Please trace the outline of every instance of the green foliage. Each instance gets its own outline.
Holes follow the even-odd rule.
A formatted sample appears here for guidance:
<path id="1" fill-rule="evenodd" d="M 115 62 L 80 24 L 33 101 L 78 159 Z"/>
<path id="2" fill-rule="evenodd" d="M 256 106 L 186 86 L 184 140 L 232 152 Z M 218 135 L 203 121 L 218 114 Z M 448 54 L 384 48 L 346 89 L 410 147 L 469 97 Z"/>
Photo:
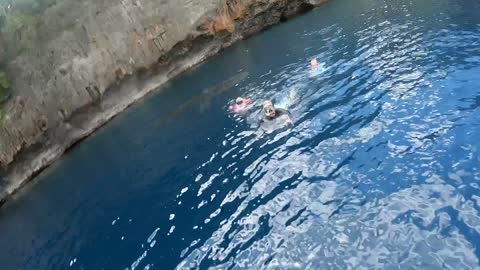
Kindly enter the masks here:
<path id="1" fill-rule="evenodd" d="M 0 89 L 9 89 L 11 84 L 10 85 L 10 81 L 8 79 L 7 74 L 6 76 L 5 72 L 0 71 Z"/>
<path id="2" fill-rule="evenodd" d="M 58 0 L 0 0 L 0 34 L 5 43 L 4 46 L 5 53 L 8 59 L 12 59 L 13 58 L 24 50 L 34 48 L 38 45 L 40 36 L 39 31 L 39 27 L 46 8 L 55 4 Z"/>
<path id="3" fill-rule="evenodd" d="M 7 55 L 14 55 L 20 52 L 25 49 L 29 49 L 34 48 L 37 38 L 37 26 L 40 18 L 31 15 L 23 14 L 19 14 L 17 15 L 12 15 L 7 17 L 2 31 L 7 41 L 14 41 L 14 43 L 10 43 L 11 46 L 7 46 Z"/>
<path id="4" fill-rule="evenodd" d="M 5 116 L 5 114 L 4 110 L 0 105 L 0 123 L 1 125 Z"/>
<path id="5" fill-rule="evenodd" d="M 9 97 L 11 84 L 10 81 L 7 76 L 4 72 L 0 71 L 0 104 L 2 103 Z"/>
<path id="6" fill-rule="evenodd" d="M 41 26 L 44 19 L 46 9 L 56 4 L 58 0 L 0 0 L 0 118 L 3 114 L 1 105 L 8 99 L 11 93 L 11 82 L 7 74 L 1 70 L 3 66 L 23 51 L 37 48 L 41 42 L 41 38 L 45 38 L 46 33 L 41 33 Z M 73 0 L 64 0 L 68 2 Z"/>
<path id="7" fill-rule="evenodd" d="M 27 14 L 32 14 L 32 15 L 39 11 L 40 3 L 42 1 L 34 0 L 16 0 L 14 2 L 13 1 L 15 9 L 23 11 L 21 12 Z"/>

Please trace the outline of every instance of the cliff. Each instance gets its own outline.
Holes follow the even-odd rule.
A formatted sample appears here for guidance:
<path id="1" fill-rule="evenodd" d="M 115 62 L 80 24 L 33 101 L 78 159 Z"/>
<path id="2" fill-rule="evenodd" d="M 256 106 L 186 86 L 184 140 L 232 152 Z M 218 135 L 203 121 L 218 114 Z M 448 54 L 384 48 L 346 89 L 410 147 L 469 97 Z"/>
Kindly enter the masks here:
<path id="1" fill-rule="evenodd" d="M 329 0 L 107 0 L 39 0 L 35 6 L 24 7 L 27 1 L 9 0 L 11 4 L 0 6 L 0 24 L 1 28 L 0 43 L 0 160 L 3 178 L 0 182 L 0 200 L 2 201 L 79 140 L 85 137 L 128 106 L 172 77 L 200 62 L 236 41 L 247 37 L 296 14 L 303 13 Z"/>

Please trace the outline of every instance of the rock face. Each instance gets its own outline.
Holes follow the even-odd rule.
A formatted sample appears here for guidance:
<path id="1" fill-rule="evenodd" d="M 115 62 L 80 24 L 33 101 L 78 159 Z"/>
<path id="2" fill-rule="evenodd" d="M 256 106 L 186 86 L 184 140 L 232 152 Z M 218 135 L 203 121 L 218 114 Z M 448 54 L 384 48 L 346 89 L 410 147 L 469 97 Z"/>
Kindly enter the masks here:
<path id="1" fill-rule="evenodd" d="M 86 136 L 131 104 L 172 77 L 212 55 L 235 41 L 249 36 L 296 14 L 303 13 L 329 0 L 81 0 L 55 0 L 42 11 L 37 27 L 42 35 L 36 39 L 39 43 L 32 48 L 23 50 L 1 65 L 7 74 L 11 75 L 11 98 L 3 105 L 0 123 L 0 162 L 4 179 L 0 181 L 0 201 L 13 192 L 77 141 Z"/>

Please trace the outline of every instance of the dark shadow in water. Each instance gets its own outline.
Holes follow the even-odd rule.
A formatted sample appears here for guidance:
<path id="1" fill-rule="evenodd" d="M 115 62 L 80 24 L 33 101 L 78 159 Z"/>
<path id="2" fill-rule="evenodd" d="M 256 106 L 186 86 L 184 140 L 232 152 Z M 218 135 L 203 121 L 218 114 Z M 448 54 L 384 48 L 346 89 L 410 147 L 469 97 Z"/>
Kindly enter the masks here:
<path id="1" fill-rule="evenodd" d="M 241 82 L 248 77 L 248 71 L 242 71 L 237 74 L 226 80 L 214 86 L 208 88 L 202 91 L 200 95 L 197 95 L 193 97 L 187 102 L 180 105 L 177 109 L 172 112 L 168 113 L 164 116 L 161 116 L 155 124 L 156 127 L 163 125 L 176 118 L 178 114 L 184 113 L 190 110 L 194 107 L 199 105 L 206 106 L 210 103 L 211 99 L 231 89 L 236 85 Z"/>

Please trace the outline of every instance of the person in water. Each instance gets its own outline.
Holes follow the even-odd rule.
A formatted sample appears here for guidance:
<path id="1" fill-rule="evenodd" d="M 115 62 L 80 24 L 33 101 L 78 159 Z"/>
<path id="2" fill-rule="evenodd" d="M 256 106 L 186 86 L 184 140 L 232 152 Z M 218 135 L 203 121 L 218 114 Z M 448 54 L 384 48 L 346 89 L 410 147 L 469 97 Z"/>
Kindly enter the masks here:
<path id="1" fill-rule="evenodd" d="M 327 69 L 323 63 L 321 63 L 316 59 L 318 58 L 313 58 L 310 62 L 310 69 L 309 74 L 310 78 L 315 78 L 319 76 L 327 70 Z"/>
<path id="2" fill-rule="evenodd" d="M 315 58 L 313 58 L 310 63 L 311 65 L 311 70 L 314 71 L 318 69 L 319 65 L 319 63 L 317 59 Z"/>
<path id="3" fill-rule="evenodd" d="M 242 114 L 248 113 L 248 105 L 250 105 L 253 101 L 252 99 L 239 97 L 235 99 L 235 104 L 229 107 L 231 112 Z"/>
<path id="4" fill-rule="evenodd" d="M 263 131 L 267 132 L 271 132 L 277 129 L 288 127 L 292 127 L 293 125 L 292 115 L 288 110 L 280 108 L 276 108 L 271 100 L 266 100 L 263 104 L 263 116 L 260 121 L 259 126 Z"/>

